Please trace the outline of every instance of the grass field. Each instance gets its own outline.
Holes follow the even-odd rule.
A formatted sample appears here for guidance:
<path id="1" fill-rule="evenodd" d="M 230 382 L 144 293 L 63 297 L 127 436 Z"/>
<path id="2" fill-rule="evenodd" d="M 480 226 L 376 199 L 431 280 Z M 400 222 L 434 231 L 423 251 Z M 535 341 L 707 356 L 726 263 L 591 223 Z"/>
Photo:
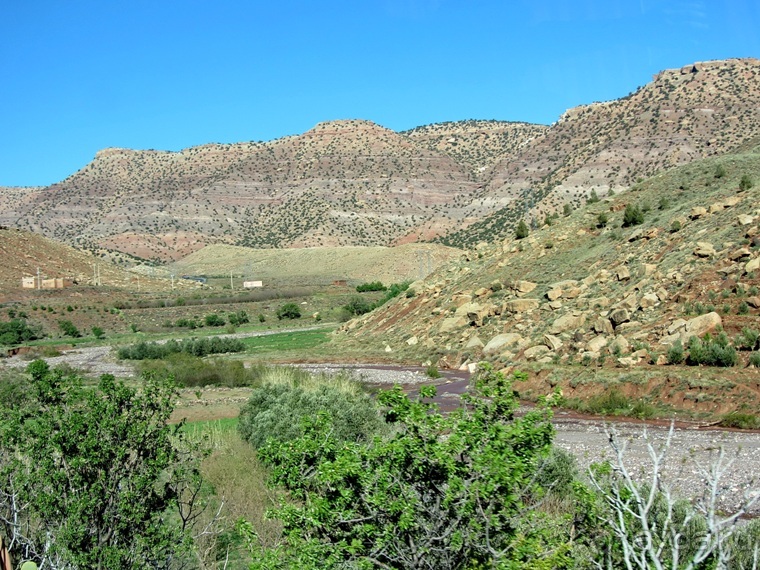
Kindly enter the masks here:
<path id="1" fill-rule="evenodd" d="M 246 347 L 246 354 L 256 354 L 266 352 L 294 351 L 299 350 L 309 349 L 328 342 L 332 328 L 326 328 L 324 329 L 299 331 L 278 333 L 264 336 L 250 337 L 242 339 Z"/>

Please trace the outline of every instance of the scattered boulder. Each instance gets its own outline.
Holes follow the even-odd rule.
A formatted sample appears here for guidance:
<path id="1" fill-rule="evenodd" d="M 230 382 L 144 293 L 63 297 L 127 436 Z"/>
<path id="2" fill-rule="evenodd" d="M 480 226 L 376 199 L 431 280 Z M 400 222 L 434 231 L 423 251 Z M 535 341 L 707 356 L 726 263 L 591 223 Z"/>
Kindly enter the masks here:
<path id="1" fill-rule="evenodd" d="M 612 311 L 609 316 L 609 319 L 613 326 L 616 327 L 625 322 L 630 321 L 630 312 L 625 308 L 620 308 Z"/>
<path id="2" fill-rule="evenodd" d="M 693 221 L 700 218 L 706 216 L 708 212 L 706 208 L 702 207 L 693 207 L 690 212 L 689 216 Z"/>
<path id="3" fill-rule="evenodd" d="M 407 345 L 412 346 L 417 345 L 419 341 L 419 340 L 417 336 L 411 336 L 406 342 Z"/>
<path id="4" fill-rule="evenodd" d="M 715 312 L 711 312 L 703 315 L 698 316 L 686 322 L 681 337 L 683 341 L 687 341 L 691 336 L 698 336 L 700 337 L 709 332 L 713 331 L 718 327 L 722 326 L 722 320 L 719 314 Z"/>
<path id="5" fill-rule="evenodd" d="M 526 360 L 532 360 L 537 358 L 550 351 L 548 347 L 544 345 L 537 345 L 524 350 L 524 356 Z"/>
<path id="6" fill-rule="evenodd" d="M 550 329 L 550 334 L 558 334 L 565 331 L 578 329 L 582 327 L 585 322 L 585 315 L 579 315 L 567 314 L 555 320 Z"/>
<path id="7" fill-rule="evenodd" d="M 522 294 L 526 294 L 532 292 L 537 286 L 537 284 L 526 280 L 520 280 L 515 282 L 513 287 L 516 292 Z"/>
<path id="8" fill-rule="evenodd" d="M 630 348 L 630 344 L 628 340 L 623 336 L 619 335 L 610 343 L 609 347 L 611 354 L 620 353 L 625 353 L 629 352 Z"/>
<path id="9" fill-rule="evenodd" d="M 745 214 L 741 214 L 737 216 L 737 220 L 739 224 L 743 226 L 750 225 L 753 223 L 755 218 L 753 216 Z"/>
<path id="10" fill-rule="evenodd" d="M 604 348 L 608 343 L 608 341 L 605 336 L 599 335 L 590 340 L 587 345 L 588 350 L 595 353 L 599 353 L 603 347 Z"/>
<path id="11" fill-rule="evenodd" d="M 439 328 L 439 333 L 446 333 L 451 332 L 466 325 L 468 322 L 465 317 L 457 316 L 453 316 L 455 317 L 450 317 L 443 320 Z"/>
<path id="12" fill-rule="evenodd" d="M 630 279 L 631 275 L 629 268 L 627 266 L 623 266 L 618 269 L 616 273 L 616 277 L 618 281 L 622 281 Z"/>
<path id="13" fill-rule="evenodd" d="M 544 334 L 544 340 L 547 347 L 556 352 L 563 346 L 563 342 L 556 336 L 549 334 Z"/>
<path id="14" fill-rule="evenodd" d="M 716 253 L 714 246 L 708 242 L 698 242 L 697 247 L 693 252 L 697 257 L 704 258 L 708 258 L 714 256 Z"/>
<path id="15" fill-rule="evenodd" d="M 753 308 L 760 308 L 760 297 L 756 296 L 753 296 L 746 299 L 746 303 Z"/>
<path id="16" fill-rule="evenodd" d="M 476 335 L 477 336 L 474 336 L 469 340 L 465 346 L 466 349 L 475 349 L 482 348 L 485 346 L 484 345 L 480 338 Z"/>
<path id="17" fill-rule="evenodd" d="M 659 301 L 658 296 L 654 293 L 646 293 L 641 299 L 639 303 L 640 307 L 644 309 L 654 307 Z"/>
<path id="18" fill-rule="evenodd" d="M 523 340 L 519 334 L 515 333 L 505 333 L 494 336 L 483 348 L 483 353 L 486 355 L 490 355 L 500 353 L 504 348 L 518 344 Z"/>
<path id="19" fill-rule="evenodd" d="M 749 273 L 757 271 L 760 269 L 760 257 L 757 257 L 747 262 L 744 269 L 745 273 Z"/>
<path id="20" fill-rule="evenodd" d="M 550 301 L 554 301 L 562 297 L 563 291 L 559 288 L 549 290 L 546 294 L 546 296 Z"/>
<path id="21" fill-rule="evenodd" d="M 504 305 L 505 311 L 516 313 L 522 313 L 531 311 L 539 308 L 540 304 L 538 299 L 527 298 L 529 299 L 515 299 L 507 301 Z"/>
<path id="22" fill-rule="evenodd" d="M 614 333 L 614 329 L 609 319 L 605 318 L 598 318 L 594 323 L 592 327 L 595 332 L 599 334 L 610 334 L 610 335 Z"/>

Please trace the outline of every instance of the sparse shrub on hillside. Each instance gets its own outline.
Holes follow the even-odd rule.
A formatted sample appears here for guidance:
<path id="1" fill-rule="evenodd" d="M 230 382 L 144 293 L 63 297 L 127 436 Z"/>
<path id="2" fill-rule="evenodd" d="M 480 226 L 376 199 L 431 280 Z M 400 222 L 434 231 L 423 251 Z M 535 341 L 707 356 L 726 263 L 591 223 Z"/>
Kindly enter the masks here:
<path id="1" fill-rule="evenodd" d="M 374 308 L 369 302 L 362 298 L 358 297 L 354 297 L 343 307 L 347 312 L 353 316 L 358 316 L 369 312 Z"/>
<path id="2" fill-rule="evenodd" d="M 748 365 L 753 366 L 756 368 L 760 368 L 760 351 L 754 351 L 750 356 L 748 360 Z"/>
<path id="3" fill-rule="evenodd" d="M 243 324 L 249 323 L 249 318 L 247 312 L 243 310 L 241 310 L 234 313 L 228 313 L 227 319 L 231 325 L 237 326 Z"/>
<path id="4" fill-rule="evenodd" d="M 602 212 L 598 214 L 596 223 L 596 227 L 598 228 L 602 228 L 606 227 L 609 221 L 609 218 L 607 213 L 606 212 Z"/>
<path id="5" fill-rule="evenodd" d="M 760 428 L 760 417 L 752 414 L 735 411 L 727 413 L 723 416 L 719 424 L 719 425 L 723 427 L 743 429 L 756 429 Z"/>
<path id="6" fill-rule="evenodd" d="M 522 219 L 517 226 L 515 230 L 515 238 L 519 240 L 526 238 L 529 234 L 529 229 L 526 223 Z"/>
<path id="7" fill-rule="evenodd" d="M 573 211 L 572 205 L 568 203 L 565 203 L 563 207 L 563 214 L 566 218 L 567 217 L 571 215 Z"/>
<path id="8" fill-rule="evenodd" d="M 689 354 L 686 362 L 690 365 L 700 365 L 724 367 L 730 367 L 738 364 L 738 355 L 736 349 L 729 344 L 728 337 L 722 333 L 713 340 L 708 333 L 701 339 L 695 336 L 690 338 L 689 345 Z"/>
<path id="9" fill-rule="evenodd" d="M 740 315 L 745 315 L 749 313 L 749 308 L 748 304 L 744 301 L 742 301 L 739 305 L 737 309 L 737 314 Z"/>
<path id="10" fill-rule="evenodd" d="M 297 304 L 293 303 L 286 303 L 279 308 L 276 313 L 278 320 L 287 319 L 296 319 L 301 317 L 301 313 L 300 308 Z"/>
<path id="11" fill-rule="evenodd" d="M 81 333 L 77 328 L 71 321 L 65 320 L 60 320 L 58 323 L 60 328 L 64 335 L 69 336 L 73 338 L 77 338 L 81 337 Z"/>
<path id="12" fill-rule="evenodd" d="M 668 362 L 675 365 L 683 363 L 685 357 L 684 348 L 680 340 L 678 340 L 668 349 L 667 356 Z"/>
<path id="13" fill-rule="evenodd" d="M 720 179 L 725 177 L 727 173 L 725 168 L 722 164 L 718 164 L 715 169 L 714 176 L 716 179 Z"/>
<path id="14" fill-rule="evenodd" d="M 587 201 L 588 204 L 592 204 L 597 203 L 601 200 L 600 199 L 595 189 L 592 189 Z"/>
<path id="15" fill-rule="evenodd" d="M 226 320 L 221 315 L 215 314 L 209 314 L 204 317 L 204 322 L 206 326 L 214 327 L 218 327 L 226 325 Z"/>
<path id="16" fill-rule="evenodd" d="M 104 338 L 105 334 L 104 330 L 100 327 L 96 326 L 92 327 L 91 331 L 94 337 L 99 340 L 103 338 Z"/>
<path id="17" fill-rule="evenodd" d="M 644 221 L 644 214 L 638 205 L 628 204 L 625 209 L 623 217 L 622 227 L 629 227 L 642 224 Z"/>
<path id="18" fill-rule="evenodd" d="M 753 187 L 753 182 L 751 178 L 748 174 L 744 174 L 741 178 L 739 184 L 739 188 L 742 192 L 750 189 Z"/>

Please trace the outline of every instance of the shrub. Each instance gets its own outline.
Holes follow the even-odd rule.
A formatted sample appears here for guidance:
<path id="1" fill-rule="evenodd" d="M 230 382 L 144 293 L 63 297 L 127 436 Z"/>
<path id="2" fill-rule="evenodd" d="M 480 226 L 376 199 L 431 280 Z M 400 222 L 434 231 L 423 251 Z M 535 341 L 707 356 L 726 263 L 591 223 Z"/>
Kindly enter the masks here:
<path id="1" fill-rule="evenodd" d="M 590 204 L 598 203 L 600 200 L 598 195 L 595 189 L 592 189 L 588 199 L 587 198 L 587 203 Z"/>
<path id="2" fill-rule="evenodd" d="M 237 326 L 243 324 L 249 323 L 249 318 L 245 310 L 241 310 L 234 313 L 229 313 L 227 319 L 231 325 Z"/>
<path id="3" fill-rule="evenodd" d="M 737 314 L 740 315 L 745 315 L 749 313 L 749 308 L 748 304 L 744 301 L 742 301 L 739 305 L 737 309 Z"/>
<path id="4" fill-rule="evenodd" d="M 682 229 L 682 225 L 680 221 L 678 220 L 674 220 L 671 224 L 670 231 L 671 233 L 675 233 L 681 230 Z"/>
<path id="5" fill-rule="evenodd" d="M 364 299 L 359 297 L 354 297 L 343 307 L 351 316 L 358 316 L 369 312 L 374 308 L 371 304 Z"/>
<path id="6" fill-rule="evenodd" d="M 441 378 L 441 374 L 437 367 L 435 365 L 431 364 L 426 369 L 426 375 L 430 378 L 436 379 Z"/>
<path id="7" fill-rule="evenodd" d="M 266 319 L 265 315 L 260 313 L 258 316 L 258 320 L 260 323 L 264 323 L 266 320 Z"/>
<path id="8" fill-rule="evenodd" d="M 724 367 L 730 367 L 738 364 L 738 354 L 734 347 L 729 345 L 725 333 L 721 333 L 718 338 L 713 340 L 707 335 L 702 339 L 695 336 L 690 338 L 689 345 L 689 355 L 687 360 L 687 364 L 692 365 L 702 365 Z"/>
<path id="9" fill-rule="evenodd" d="M 677 340 L 668 350 L 667 354 L 667 358 L 669 363 L 674 365 L 681 364 L 684 360 L 685 355 L 683 346 L 680 340 Z"/>
<path id="10" fill-rule="evenodd" d="M 756 368 L 760 368 L 760 351 L 756 351 L 752 353 L 751 353 L 749 358 L 748 363 L 750 366 L 754 366 Z"/>
<path id="11" fill-rule="evenodd" d="M 206 326 L 214 327 L 218 327 L 226 325 L 226 320 L 221 315 L 215 314 L 209 314 L 204 317 L 204 322 Z"/>
<path id="12" fill-rule="evenodd" d="M 526 223 L 522 219 L 516 228 L 515 233 L 515 239 L 520 240 L 526 238 L 529 234 L 529 229 Z"/>
<path id="13" fill-rule="evenodd" d="M 320 413 L 329 416 L 332 427 L 331 437 L 339 441 L 357 442 L 370 440 L 381 428 L 383 424 L 376 403 L 367 395 L 357 391 L 344 390 L 339 382 L 333 382 L 327 377 L 313 384 L 305 383 L 300 384 L 283 382 L 269 383 L 265 376 L 264 384 L 254 390 L 247 404 L 241 409 L 238 429 L 241 437 L 258 449 L 264 446 L 268 441 L 283 442 L 291 441 L 304 435 L 304 421 L 310 418 L 315 420 Z"/>
<path id="14" fill-rule="evenodd" d="M 19 318 L 6 322 L 0 322 L 0 345 L 14 345 L 33 340 L 39 339 L 45 337 L 40 326 L 29 326 L 24 319 Z"/>
<path id="15" fill-rule="evenodd" d="M 602 228 L 607 226 L 609 220 L 609 216 L 606 212 L 602 212 L 598 214 L 597 218 L 596 227 L 598 228 Z"/>
<path id="16" fill-rule="evenodd" d="M 356 287 L 356 292 L 365 292 L 386 291 L 388 288 L 379 281 L 375 281 L 373 282 L 369 282 L 361 284 Z"/>
<path id="17" fill-rule="evenodd" d="M 298 305 L 294 303 L 286 303 L 279 308 L 276 313 L 278 319 L 281 320 L 286 318 L 289 319 L 296 319 L 301 317 L 301 313 L 300 309 Z"/>
<path id="18" fill-rule="evenodd" d="M 739 186 L 740 190 L 744 191 L 748 190 L 753 187 L 753 182 L 749 175 L 748 174 L 744 174 L 741 178 L 739 184 Z"/>
<path id="19" fill-rule="evenodd" d="M 201 357 L 213 354 L 240 352 L 245 351 L 245 345 L 240 339 L 215 337 L 197 339 L 186 339 L 179 341 L 173 339 L 161 344 L 154 342 L 141 342 L 133 345 L 122 347 L 118 350 L 118 358 L 128 360 L 162 359 L 172 354 L 179 353 L 190 354 Z"/>
<path id="20" fill-rule="evenodd" d="M 735 411 L 727 413 L 723 416 L 719 423 L 720 426 L 725 427 L 743 429 L 756 429 L 760 428 L 760 418 L 757 416 L 752 414 Z"/>
<path id="21" fill-rule="evenodd" d="M 81 337 L 81 334 L 75 325 L 71 321 L 65 320 L 60 320 L 58 323 L 61 330 L 65 335 L 70 337 L 77 338 Z"/>
<path id="22" fill-rule="evenodd" d="M 725 168 L 722 164 L 718 164 L 716 167 L 714 176 L 718 179 L 725 177 L 727 173 Z"/>
<path id="23" fill-rule="evenodd" d="M 625 209 L 624 213 L 622 227 L 629 227 L 642 224 L 644 221 L 644 215 L 641 209 L 636 205 L 628 204 Z"/>
<path id="24" fill-rule="evenodd" d="M 105 334 L 104 330 L 100 327 L 96 326 L 92 327 L 91 331 L 94 337 L 99 340 L 103 338 L 104 338 Z"/>

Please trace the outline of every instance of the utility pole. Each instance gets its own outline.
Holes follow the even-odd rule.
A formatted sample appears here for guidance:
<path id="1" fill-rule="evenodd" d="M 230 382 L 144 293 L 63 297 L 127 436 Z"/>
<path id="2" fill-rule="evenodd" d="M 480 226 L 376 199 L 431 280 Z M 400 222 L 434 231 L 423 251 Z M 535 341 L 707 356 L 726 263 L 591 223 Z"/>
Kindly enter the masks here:
<path id="1" fill-rule="evenodd" d="M 230 286 L 231 290 L 234 290 L 234 286 L 233 281 L 232 271 L 230 271 Z"/>
<path id="2" fill-rule="evenodd" d="M 174 289 L 174 274 L 171 274 L 171 287 L 173 291 Z"/>
<path id="3" fill-rule="evenodd" d="M 37 288 L 38 290 L 41 289 L 41 274 L 39 266 L 37 269 Z"/>

